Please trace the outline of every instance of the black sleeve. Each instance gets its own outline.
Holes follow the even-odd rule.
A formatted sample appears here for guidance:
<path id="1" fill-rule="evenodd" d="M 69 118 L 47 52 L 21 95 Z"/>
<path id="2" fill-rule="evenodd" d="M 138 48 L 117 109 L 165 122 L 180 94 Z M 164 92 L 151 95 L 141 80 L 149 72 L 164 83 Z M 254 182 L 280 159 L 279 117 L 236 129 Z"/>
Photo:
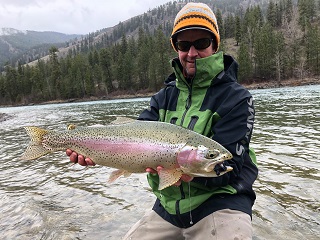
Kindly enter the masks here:
<path id="1" fill-rule="evenodd" d="M 244 98 L 232 107 L 230 111 L 225 114 L 221 115 L 221 119 L 214 125 L 212 129 L 214 133 L 213 140 L 217 141 L 232 153 L 233 157 L 231 160 L 225 161 L 225 165 L 230 166 L 234 169 L 233 170 L 221 176 L 213 178 L 195 178 L 194 182 L 205 183 L 210 187 L 224 186 L 233 183 L 240 174 L 244 165 L 245 161 L 251 161 L 249 154 L 249 145 L 252 133 L 255 112 L 251 95 L 247 96 L 249 97 Z"/>
<path id="2" fill-rule="evenodd" d="M 150 104 L 149 108 L 142 111 L 138 118 L 138 120 L 153 121 L 159 121 L 159 105 L 157 99 L 159 93 L 151 97 Z"/>

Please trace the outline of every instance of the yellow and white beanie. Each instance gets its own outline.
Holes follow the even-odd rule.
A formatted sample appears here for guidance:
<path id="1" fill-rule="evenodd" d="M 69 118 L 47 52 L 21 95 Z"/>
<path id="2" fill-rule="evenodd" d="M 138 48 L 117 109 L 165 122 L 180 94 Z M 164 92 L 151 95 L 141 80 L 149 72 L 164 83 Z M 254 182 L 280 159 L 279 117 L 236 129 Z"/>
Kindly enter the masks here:
<path id="1" fill-rule="evenodd" d="M 220 42 L 220 38 L 218 26 L 216 17 L 212 10 L 209 7 L 209 6 L 203 3 L 194 3 L 192 2 L 185 5 L 178 13 L 174 21 L 173 30 L 171 36 L 171 43 L 175 51 L 178 51 L 175 45 L 177 34 L 185 30 L 194 29 L 199 29 L 206 30 L 212 33 L 216 39 L 217 49 L 219 48 Z"/>

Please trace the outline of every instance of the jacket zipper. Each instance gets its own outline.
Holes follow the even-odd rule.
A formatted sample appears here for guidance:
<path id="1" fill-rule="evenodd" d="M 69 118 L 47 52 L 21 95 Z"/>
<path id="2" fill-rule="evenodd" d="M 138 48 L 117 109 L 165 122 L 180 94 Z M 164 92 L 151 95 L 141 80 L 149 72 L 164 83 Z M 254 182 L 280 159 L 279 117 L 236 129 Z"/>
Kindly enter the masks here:
<path id="1" fill-rule="evenodd" d="M 192 86 L 188 86 L 188 88 L 189 92 L 188 97 L 186 101 L 185 110 L 182 116 L 180 126 L 183 126 L 183 124 L 185 117 L 187 113 L 187 112 L 191 106 L 191 98 Z"/>

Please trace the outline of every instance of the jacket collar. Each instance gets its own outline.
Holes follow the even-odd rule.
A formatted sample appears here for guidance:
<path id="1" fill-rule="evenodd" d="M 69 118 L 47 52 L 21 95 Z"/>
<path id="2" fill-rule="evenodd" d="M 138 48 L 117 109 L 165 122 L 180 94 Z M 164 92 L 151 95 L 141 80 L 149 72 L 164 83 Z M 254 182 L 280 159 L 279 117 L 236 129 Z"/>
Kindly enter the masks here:
<path id="1" fill-rule="evenodd" d="M 224 70 L 224 61 L 222 51 L 205 58 L 196 59 L 196 74 L 189 82 L 185 77 L 183 73 L 183 69 L 181 64 L 178 58 L 173 59 L 171 63 L 176 77 L 176 86 L 180 89 L 193 87 L 191 88 L 206 88 L 212 85 L 214 79 L 218 74 Z"/>

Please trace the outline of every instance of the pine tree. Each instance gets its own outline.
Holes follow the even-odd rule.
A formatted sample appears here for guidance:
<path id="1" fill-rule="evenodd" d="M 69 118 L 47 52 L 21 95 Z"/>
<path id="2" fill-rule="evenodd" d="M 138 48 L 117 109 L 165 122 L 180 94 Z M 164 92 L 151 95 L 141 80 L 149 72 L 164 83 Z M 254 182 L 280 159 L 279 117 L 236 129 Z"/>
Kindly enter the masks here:
<path id="1" fill-rule="evenodd" d="M 306 39 L 306 60 L 311 72 L 318 75 L 320 72 L 320 31 L 318 27 L 319 26 L 310 26 L 307 28 Z"/>
<path id="2" fill-rule="evenodd" d="M 275 47 L 274 44 L 278 44 L 275 42 L 273 28 L 267 23 L 256 33 L 254 47 L 254 61 L 256 65 L 256 73 L 259 78 L 264 79 L 268 79 L 274 77 L 275 73 L 274 52 Z"/>
<path id="3" fill-rule="evenodd" d="M 225 39 L 225 32 L 223 19 L 221 11 L 218 8 L 216 13 L 217 23 L 219 27 L 219 32 L 221 39 Z"/>
<path id="4" fill-rule="evenodd" d="M 299 23 L 305 33 L 305 31 L 306 29 L 311 22 L 312 20 L 315 16 L 315 8 L 316 10 L 315 0 L 298 0 L 299 18 Z"/>
<path id="5" fill-rule="evenodd" d="M 285 4 L 285 17 L 289 23 L 292 19 L 293 11 L 293 5 L 292 0 L 284 0 L 286 1 Z"/>
<path id="6" fill-rule="evenodd" d="M 61 74 L 60 69 L 58 57 L 56 53 L 59 51 L 56 46 L 52 46 L 49 51 L 50 52 L 49 61 L 50 75 L 48 79 L 48 85 L 49 95 L 50 99 L 55 99 L 60 97 L 61 78 Z"/>
<path id="7" fill-rule="evenodd" d="M 253 74 L 253 69 L 252 62 L 250 57 L 249 48 L 247 44 L 243 42 L 241 42 L 238 54 L 239 70 L 238 77 L 239 75 L 239 82 L 245 82 L 251 79 Z"/>
<path id="8" fill-rule="evenodd" d="M 154 92 L 162 86 L 164 81 L 167 77 L 169 69 L 169 63 L 168 65 L 170 58 L 168 52 L 168 50 L 172 48 L 171 47 L 169 42 L 164 35 L 161 25 L 160 24 L 155 34 L 154 49 L 155 55 L 157 62 L 156 66 L 155 64 L 156 70 L 156 78 L 152 80 L 155 81 L 154 87 L 152 89 Z"/>
<path id="9" fill-rule="evenodd" d="M 241 42 L 241 21 L 239 16 L 236 16 L 235 21 L 235 32 L 234 36 L 235 35 L 236 44 L 238 47 L 240 40 Z"/>
<path id="10" fill-rule="evenodd" d="M 286 48 L 285 50 L 286 64 L 284 72 L 284 76 L 288 78 L 291 78 L 295 76 L 295 73 L 299 65 L 299 62 L 301 58 L 303 45 L 302 47 L 303 32 L 299 26 L 299 16 L 297 7 L 292 7 L 291 9 L 291 13 L 289 17 L 286 14 L 283 20 L 283 26 L 282 26 L 285 39 L 286 39 Z"/>
<path id="11" fill-rule="evenodd" d="M 257 33 L 261 28 L 263 24 L 263 19 L 260 7 L 258 6 L 247 9 L 246 13 L 242 22 L 241 37 L 243 38 L 240 40 L 248 44 L 249 50 L 250 58 L 253 59 L 254 49 L 254 45 L 256 40 L 255 38 L 257 34 Z"/>
<path id="12" fill-rule="evenodd" d="M 267 20 L 269 24 L 273 27 L 277 26 L 277 11 L 276 4 L 271 0 L 269 3 L 267 11 Z"/>
<path id="13" fill-rule="evenodd" d="M 281 81 L 283 74 L 283 70 L 285 62 L 284 50 L 285 48 L 285 40 L 283 34 L 280 32 L 276 32 L 274 35 L 274 51 L 275 67 L 275 71 L 276 79 L 279 87 L 281 85 Z"/>
<path id="14" fill-rule="evenodd" d="M 145 89 L 147 88 L 149 84 L 148 84 L 150 79 L 148 75 L 149 73 L 150 63 L 147 59 L 151 59 L 150 43 L 149 39 L 142 28 L 139 29 L 137 44 L 137 69 L 139 85 L 139 89 Z"/>
<path id="15" fill-rule="evenodd" d="M 227 38 L 231 38 L 234 37 L 235 31 L 235 20 L 232 14 L 228 14 L 228 15 L 225 21 L 224 22 L 224 27 L 225 33 L 224 31 L 225 36 L 223 37 Z"/>
<path id="16" fill-rule="evenodd" d="M 101 77 L 104 79 L 102 79 L 105 85 L 106 91 L 106 93 L 111 92 L 113 91 L 113 87 L 112 83 L 113 77 L 111 66 L 113 61 L 111 53 L 109 49 L 101 49 L 99 53 L 100 65 L 102 72 Z"/>

